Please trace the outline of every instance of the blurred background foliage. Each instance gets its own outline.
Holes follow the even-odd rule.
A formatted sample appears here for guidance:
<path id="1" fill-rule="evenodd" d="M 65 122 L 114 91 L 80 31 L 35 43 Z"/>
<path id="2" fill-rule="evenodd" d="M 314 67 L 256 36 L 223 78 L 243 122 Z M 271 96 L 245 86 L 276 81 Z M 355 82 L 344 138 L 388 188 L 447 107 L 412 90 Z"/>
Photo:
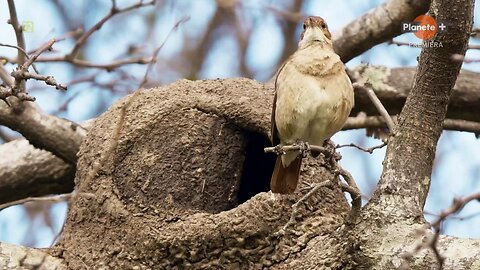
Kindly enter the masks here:
<path id="1" fill-rule="evenodd" d="M 325 18 L 333 35 L 348 23 L 383 2 L 379 0 L 361 1 L 335 0 L 158 0 L 154 6 L 143 7 L 115 16 L 91 36 L 79 54 L 82 59 L 92 63 L 109 63 L 120 60 L 152 56 L 155 49 L 163 43 L 156 62 L 148 78 L 147 88 L 170 83 L 183 78 L 192 80 L 234 77 L 247 77 L 263 82 L 269 81 L 281 64 L 296 48 L 301 30 L 301 22 L 306 15 L 318 15 Z M 136 90 L 146 71 L 146 65 L 136 64 L 124 65 L 116 69 L 86 68 L 60 62 L 35 64 L 41 73 L 53 75 L 59 83 L 68 85 L 68 91 L 60 92 L 39 82 L 31 80 L 26 83 L 29 93 L 37 98 L 37 104 L 46 112 L 75 121 L 83 121 L 100 115 L 114 102 L 123 96 Z M 430 192 L 425 209 L 427 220 L 432 219 L 443 209 L 449 206 L 454 198 L 480 191 L 480 142 L 472 133 L 454 132 L 444 132 L 439 143 Z M 88 29 L 109 13 L 114 1 L 119 9 L 137 3 L 133 0 L 118 1 L 16 0 L 18 14 L 21 22 L 33 22 L 33 31 L 26 33 L 27 51 L 33 51 L 51 38 L 59 37 L 68 32 Z M 36 247 L 48 247 L 53 243 L 61 230 L 67 210 L 67 203 L 29 203 L 22 206 L 11 207 L 0 212 L 0 241 Z M 385 149 L 376 150 L 372 155 L 350 148 L 342 148 L 342 163 L 355 177 L 364 196 L 364 202 L 368 201 L 380 176 Z M 421 49 L 407 46 L 398 46 L 385 43 L 377 46 L 347 63 L 347 67 L 351 68 L 363 63 L 392 67 L 415 66 Z M 444 233 L 464 237 L 480 238 L 480 203 L 473 202 L 457 215 L 450 218 L 444 224 Z M 337 143 L 354 143 L 364 146 L 378 145 L 379 141 L 365 136 L 364 129 L 338 133 L 333 139 Z M 9 17 L 6 0 L 0 3 L 0 35 L 2 43 L 15 44 L 15 37 L 10 25 L 6 23 Z M 59 55 L 69 52 L 75 43 L 75 34 L 65 40 L 57 43 L 50 55 Z M 0 126 L 0 137 L 3 142 L 16 138 L 21 135 Z M 6 59 L 15 57 L 16 50 L 0 46 L 0 58 Z M 404 34 L 394 40 L 415 43 L 421 43 L 413 34 Z M 480 72 L 480 63 L 464 64 L 465 69 Z M 480 59 L 479 50 L 468 50 L 467 58 Z M 475 26 L 479 26 L 480 8 L 475 9 Z M 12 70 L 15 66 L 3 60 L 6 70 Z M 173 29 L 175 24 L 186 19 L 177 29 Z M 471 44 L 480 44 L 479 40 L 472 39 Z"/>

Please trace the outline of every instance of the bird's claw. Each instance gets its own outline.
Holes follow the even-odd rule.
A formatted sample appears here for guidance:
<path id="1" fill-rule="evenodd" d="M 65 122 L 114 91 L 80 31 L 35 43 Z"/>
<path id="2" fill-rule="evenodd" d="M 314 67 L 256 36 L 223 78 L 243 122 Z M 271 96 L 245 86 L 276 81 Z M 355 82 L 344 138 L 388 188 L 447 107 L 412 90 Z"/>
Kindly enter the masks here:
<path id="1" fill-rule="evenodd" d="M 306 158 L 308 154 L 310 151 L 310 146 L 308 142 L 298 141 L 297 140 L 296 145 L 300 146 L 299 147 L 299 151 L 302 157 L 302 158 Z"/>
<path id="2" fill-rule="evenodd" d="M 283 155 L 287 153 L 283 150 L 283 145 L 279 144 L 275 146 L 274 149 L 275 153 L 278 155 Z"/>

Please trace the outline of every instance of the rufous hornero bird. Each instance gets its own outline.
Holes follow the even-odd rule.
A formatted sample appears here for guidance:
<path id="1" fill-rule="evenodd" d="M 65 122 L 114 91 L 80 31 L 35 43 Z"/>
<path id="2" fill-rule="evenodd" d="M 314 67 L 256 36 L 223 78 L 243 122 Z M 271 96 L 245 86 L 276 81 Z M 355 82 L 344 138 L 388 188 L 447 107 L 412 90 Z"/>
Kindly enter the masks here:
<path id="1" fill-rule="evenodd" d="M 331 38 L 326 22 L 321 17 L 311 16 L 304 21 L 303 28 L 297 51 L 279 68 L 275 82 L 275 96 L 273 104 L 271 126 L 272 145 L 288 145 L 301 142 L 320 146 L 343 127 L 349 115 L 354 104 L 354 94 L 352 84 L 346 72 L 345 67 L 340 58 L 334 51 Z M 271 189 L 273 193 L 289 194 L 294 192 L 298 183 L 302 159 L 301 151 L 289 151 L 277 157 L 271 180 Z"/>

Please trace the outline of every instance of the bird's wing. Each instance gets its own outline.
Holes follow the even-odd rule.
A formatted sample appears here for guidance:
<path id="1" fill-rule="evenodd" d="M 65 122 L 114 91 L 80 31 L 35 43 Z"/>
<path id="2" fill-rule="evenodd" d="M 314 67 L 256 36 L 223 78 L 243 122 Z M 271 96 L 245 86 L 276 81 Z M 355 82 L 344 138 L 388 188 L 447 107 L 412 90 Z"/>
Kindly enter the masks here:
<path id="1" fill-rule="evenodd" d="M 289 59 L 287 59 L 281 66 L 276 74 L 275 83 L 275 92 L 272 109 L 271 118 L 271 141 L 273 146 L 275 146 L 279 144 L 280 143 L 280 139 L 278 135 L 278 131 L 276 126 L 275 117 L 276 106 L 277 96 L 277 90 L 279 86 L 277 81 L 279 75 L 282 71 Z"/>

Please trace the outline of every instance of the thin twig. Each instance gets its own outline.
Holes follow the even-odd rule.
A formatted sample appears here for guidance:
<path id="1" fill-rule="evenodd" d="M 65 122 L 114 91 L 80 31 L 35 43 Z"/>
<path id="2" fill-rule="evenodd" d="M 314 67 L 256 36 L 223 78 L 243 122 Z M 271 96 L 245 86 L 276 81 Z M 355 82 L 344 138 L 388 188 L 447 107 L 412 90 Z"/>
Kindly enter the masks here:
<path id="1" fill-rule="evenodd" d="M 390 115 L 374 92 L 371 88 L 366 86 L 366 84 L 362 84 L 357 82 L 353 84 L 354 88 L 360 89 L 364 91 L 368 96 L 379 112 L 382 117 L 384 118 L 388 128 L 390 132 L 390 134 L 393 134 L 394 128 L 394 123 Z"/>
<path id="2" fill-rule="evenodd" d="M 404 253 L 402 256 L 406 261 L 402 265 L 406 265 L 407 261 L 411 260 L 413 256 L 423 249 L 427 248 L 431 249 L 434 254 L 440 269 L 443 269 L 445 259 L 440 253 L 438 247 L 438 240 L 439 240 L 443 222 L 450 216 L 460 211 L 469 203 L 473 201 L 480 201 L 480 193 L 476 193 L 461 199 L 455 199 L 450 207 L 444 210 L 440 213 L 435 221 L 430 224 L 433 229 L 433 235 L 427 236 L 427 230 L 423 231 L 424 238 L 426 237 L 427 239 L 418 243 L 411 252 Z"/>
<path id="3" fill-rule="evenodd" d="M 365 148 L 361 146 L 357 145 L 353 143 L 340 145 L 337 145 L 336 148 L 353 147 L 358 149 L 364 152 L 366 152 L 372 154 L 374 150 L 382 148 L 388 144 L 385 142 L 379 145 L 368 148 Z"/>
<path id="4" fill-rule="evenodd" d="M 147 64 L 152 61 L 152 57 L 136 57 L 134 58 L 117 60 L 112 62 L 103 64 L 99 63 L 93 63 L 88 61 L 75 58 L 76 59 L 68 59 L 64 56 L 60 56 L 56 57 L 42 57 L 38 58 L 36 62 L 66 62 L 78 67 L 105 69 L 107 71 L 111 71 L 121 66 L 132 64 Z"/>
<path id="5" fill-rule="evenodd" d="M 187 16 L 181 19 L 172 27 L 164 40 L 155 50 L 151 58 L 151 60 L 149 64 L 142 80 L 139 86 L 139 89 L 142 89 L 144 87 L 148 80 L 148 75 L 152 68 L 153 68 L 153 64 L 157 58 L 158 54 L 165 44 L 169 38 L 172 33 L 176 31 L 181 24 L 186 22 L 191 18 Z"/>
<path id="6" fill-rule="evenodd" d="M 142 1 L 127 7 L 120 9 L 117 8 L 115 2 L 112 3 L 112 7 L 109 13 L 94 25 L 79 38 L 76 42 L 70 53 L 65 57 L 68 59 L 74 59 L 78 54 L 80 50 L 85 43 L 88 39 L 93 33 L 101 28 L 109 19 L 118 14 L 124 13 L 135 9 L 155 4 L 155 0 L 146 2 Z"/>
<path id="7" fill-rule="evenodd" d="M 14 30 L 17 42 L 17 45 L 19 49 L 17 59 L 18 57 L 18 64 L 21 65 L 25 62 L 25 53 L 26 49 L 25 40 L 23 34 L 23 30 L 20 24 L 19 23 L 15 5 L 14 0 L 7 0 L 8 4 L 9 11 L 10 17 L 9 22 L 12 26 Z"/>
<path id="8" fill-rule="evenodd" d="M 0 44 L 1 47 L 6 47 L 13 48 L 17 50 L 18 50 L 24 54 L 27 59 L 29 58 L 27 52 L 22 48 L 18 46 L 14 45 L 7 44 L 1 43 Z"/>
<path id="9" fill-rule="evenodd" d="M 17 42 L 17 46 L 20 48 L 17 53 L 17 61 L 18 67 L 24 64 L 26 57 L 24 53 L 26 50 L 26 46 L 22 28 L 18 20 L 16 9 L 14 2 L 14 0 L 7 0 L 9 9 L 10 17 L 9 22 L 12 26 L 14 30 Z M 14 95 L 21 92 L 25 92 L 25 81 L 21 81 L 17 83 L 15 80 L 15 87 L 11 88 Z"/>
<path id="10" fill-rule="evenodd" d="M 52 39 L 50 40 L 39 48 L 21 67 L 21 69 L 26 70 L 28 70 L 29 66 L 32 65 L 35 60 L 44 52 L 48 50 L 51 50 L 53 44 L 60 40 Z"/>
<path id="11" fill-rule="evenodd" d="M 340 183 L 341 190 L 349 193 L 352 199 L 352 208 L 349 215 L 348 220 L 350 224 L 355 224 L 355 222 L 360 213 L 361 206 L 362 200 L 361 201 L 362 196 L 360 190 L 357 185 L 352 175 L 348 171 L 344 169 L 337 163 L 337 169 L 347 184 Z"/>
<path id="12" fill-rule="evenodd" d="M 34 79 L 39 81 L 43 81 L 48 85 L 54 86 L 58 90 L 67 90 L 67 86 L 57 83 L 53 76 L 48 76 L 28 72 L 18 71 L 13 71 L 12 74 L 13 77 L 23 80 Z"/>
<path id="13" fill-rule="evenodd" d="M 282 155 L 289 151 L 298 151 L 302 152 L 309 151 L 315 151 L 323 154 L 329 161 L 330 169 L 336 176 L 341 175 L 344 180 L 345 180 L 346 184 L 340 182 L 340 186 L 342 190 L 349 193 L 352 199 L 352 208 L 348 218 L 349 224 L 354 224 L 360 212 L 361 206 L 361 193 L 352 175 L 338 164 L 338 160 L 341 158 L 339 154 L 334 151 L 334 147 L 330 150 L 327 148 L 313 145 L 291 144 L 293 145 L 278 145 L 274 147 L 263 148 L 265 153 L 274 153 L 278 155 Z M 298 211 L 298 205 L 310 197 L 321 187 L 326 186 L 329 182 L 322 182 L 311 190 L 296 203 L 292 207 L 293 213 L 289 221 L 279 232 L 281 234 L 285 232 L 285 230 L 295 222 L 295 216 Z M 333 144 L 330 140 L 328 144 Z"/>

